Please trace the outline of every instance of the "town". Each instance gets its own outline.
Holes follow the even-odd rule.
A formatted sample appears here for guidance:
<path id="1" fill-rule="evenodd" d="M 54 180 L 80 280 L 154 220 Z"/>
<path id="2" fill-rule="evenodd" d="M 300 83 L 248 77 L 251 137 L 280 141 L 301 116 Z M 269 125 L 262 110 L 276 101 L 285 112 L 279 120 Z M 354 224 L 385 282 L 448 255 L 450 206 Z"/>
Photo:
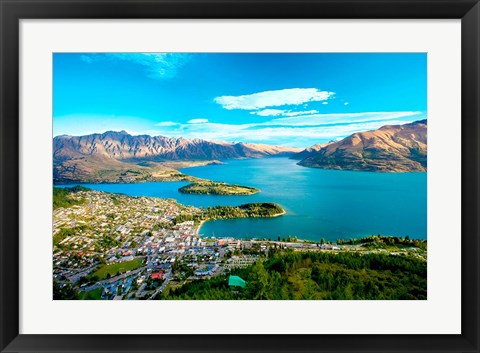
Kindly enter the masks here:
<path id="1" fill-rule="evenodd" d="M 307 251 L 337 253 L 341 252 L 384 253 L 391 255 L 407 255 L 426 261 L 426 252 L 414 246 L 391 250 L 379 248 L 365 247 L 353 243 L 307 242 L 292 238 L 272 240 L 262 239 L 206 238 L 199 234 L 200 219 L 206 210 L 190 206 L 184 206 L 171 199 L 144 197 L 131 197 L 126 195 L 101 192 L 81 188 L 74 192 L 67 192 L 63 195 L 70 204 L 66 207 L 54 207 L 53 218 L 53 276 L 54 284 L 61 293 L 62 288 L 73 288 L 77 294 L 77 299 L 130 300 L 145 300 L 160 299 L 163 293 L 178 287 L 187 282 L 222 275 L 227 275 L 234 269 L 245 268 L 254 264 L 259 259 L 266 257 L 271 249 L 291 249 L 295 251 Z"/>

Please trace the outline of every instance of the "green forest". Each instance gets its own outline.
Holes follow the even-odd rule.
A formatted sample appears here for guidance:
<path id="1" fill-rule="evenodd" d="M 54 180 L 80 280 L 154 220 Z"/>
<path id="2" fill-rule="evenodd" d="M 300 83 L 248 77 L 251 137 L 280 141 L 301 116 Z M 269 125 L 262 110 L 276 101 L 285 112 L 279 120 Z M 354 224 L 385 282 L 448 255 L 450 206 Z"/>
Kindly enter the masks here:
<path id="1" fill-rule="evenodd" d="M 209 207 L 203 210 L 202 214 L 181 214 L 176 217 L 175 223 L 181 223 L 187 221 L 193 221 L 197 224 L 201 221 L 216 219 L 241 218 L 254 217 L 273 217 L 285 213 L 282 207 L 274 203 L 265 202 L 261 203 L 251 203 L 238 206 L 219 206 Z"/>
<path id="2" fill-rule="evenodd" d="M 259 190 L 253 187 L 244 186 L 238 185 L 230 185 L 224 182 L 202 181 L 189 184 L 178 189 L 179 192 L 189 194 L 198 194 L 221 195 L 250 195 L 259 192 Z"/>
<path id="3" fill-rule="evenodd" d="M 411 240 L 409 236 L 403 237 L 388 236 L 384 236 L 379 234 L 380 235 L 373 235 L 366 237 L 349 239 L 345 240 L 341 239 L 337 240 L 337 245 L 357 245 L 361 244 L 364 248 L 390 248 L 388 247 L 402 248 L 415 247 L 423 250 L 427 250 L 427 240 L 421 240 L 415 239 Z"/>
<path id="4" fill-rule="evenodd" d="M 345 252 L 336 254 L 324 252 L 299 252 L 278 249 L 269 252 L 269 257 L 243 269 L 233 269 L 231 274 L 236 275 L 247 281 L 247 286 L 243 288 L 228 286 L 228 274 L 190 282 L 169 292 L 160 294 L 157 299 L 195 299 L 218 300 L 238 299 L 253 300 L 284 300 L 289 299 L 302 300 L 427 300 L 427 265 L 426 261 L 409 256 L 381 254 Z"/>
<path id="5" fill-rule="evenodd" d="M 61 207 L 66 208 L 76 205 L 81 205 L 85 203 L 85 200 L 76 200 L 69 198 L 69 195 L 81 191 L 89 191 L 90 189 L 80 186 L 76 186 L 69 188 L 59 188 L 53 187 L 53 208 L 54 210 Z"/>

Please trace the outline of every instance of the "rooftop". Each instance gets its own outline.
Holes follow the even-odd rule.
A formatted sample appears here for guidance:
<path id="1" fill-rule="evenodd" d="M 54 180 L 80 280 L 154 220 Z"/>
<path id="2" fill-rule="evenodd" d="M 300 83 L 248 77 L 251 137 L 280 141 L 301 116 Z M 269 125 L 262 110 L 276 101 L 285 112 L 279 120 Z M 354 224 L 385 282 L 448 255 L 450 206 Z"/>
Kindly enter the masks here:
<path id="1" fill-rule="evenodd" d="M 245 287 L 247 284 L 247 282 L 241 278 L 242 277 L 230 275 L 229 277 L 228 284 L 230 286 L 235 286 L 245 288 Z"/>

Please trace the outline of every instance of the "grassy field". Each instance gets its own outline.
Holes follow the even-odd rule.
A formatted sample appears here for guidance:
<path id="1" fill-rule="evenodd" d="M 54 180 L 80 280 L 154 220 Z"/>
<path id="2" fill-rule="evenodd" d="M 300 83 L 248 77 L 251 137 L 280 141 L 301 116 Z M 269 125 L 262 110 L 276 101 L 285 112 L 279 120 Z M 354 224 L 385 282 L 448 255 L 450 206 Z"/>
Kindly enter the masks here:
<path id="1" fill-rule="evenodd" d="M 87 292 L 81 292 L 79 295 L 78 299 L 81 300 L 99 300 L 103 299 L 101 297 L 102 288 L 98 288 Z"/>
<path id="2" fill-rule="evenodd" d="M 139 268 L 143 265 L 143 258 L 137 258 L 130 261 L 114 264 L 108 265 L 104 265 L 97 270 L 93 275 L 97 275 L 100 280 L 106 279 L 108 273 L 110 276 L 114 276 L 118 273 L 121 274 L 125 272 Z"/>

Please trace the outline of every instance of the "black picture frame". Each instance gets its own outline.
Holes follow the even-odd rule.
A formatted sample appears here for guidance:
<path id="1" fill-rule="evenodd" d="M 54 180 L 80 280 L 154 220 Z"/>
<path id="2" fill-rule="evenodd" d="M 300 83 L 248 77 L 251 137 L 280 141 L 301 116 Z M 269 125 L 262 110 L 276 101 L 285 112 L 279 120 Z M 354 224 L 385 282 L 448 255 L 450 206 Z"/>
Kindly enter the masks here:
<path id="1" fill-rule="evenodd" d="M 479 194 L 479 150 L 480 133 L 479 126 L 480 8 L 478 0 L 246 0 L 97 0 L 0 0 L 1 22 L 1 65 L 0 200 L 1 250 L 0 293 L 0 350 L 4 352 L 257 352 L 479 352 L 479 216 L 478 212 Z M 19 19 L 68 19 L 87 18 L 91 19 L 130 18 L 142 19 L 163 18 L 214 18 L 233 19 L 240 18 L 291 19 L 331 18 L 352 19 L 362 18 L 379 19 L 417 18 L 428 19 L 461 19 L 462 131 L 462 233 L 461 237 L 462 295 L 461 324 L 463 332 L 459 335 L 246 335 L 241 337 L 233 335 L 19 335 L 19 106 Z"/>

